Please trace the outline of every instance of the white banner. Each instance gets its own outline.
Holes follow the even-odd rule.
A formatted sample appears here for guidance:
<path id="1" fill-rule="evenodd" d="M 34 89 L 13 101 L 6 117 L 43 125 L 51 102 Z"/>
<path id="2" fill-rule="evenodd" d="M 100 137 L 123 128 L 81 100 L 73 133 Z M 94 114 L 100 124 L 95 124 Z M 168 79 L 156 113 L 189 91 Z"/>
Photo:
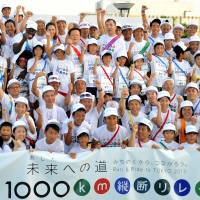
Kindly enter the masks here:
<path id="1" fill-rule="evenodd" d="M 139 199 L 148 200 L 176 200 L 180 199 L 191 200 L 195 200 L 200 198 L 200 153 L 197 151 L 171 151 L 134 148 L 120 149 L 122 148 L 106 148 L 90 153 L 81 153 L 75 161 L 67 156 L 69 155 L 44 152 L 36 152 L 30 153 L 26 151 L 4 154 L 0 154 L 0 199 L 5 200 L 9 199 L 13 200 L 20 199 L 40 199 L 55 200 L 59 199 L 80 200 L 135 200 Z"/>

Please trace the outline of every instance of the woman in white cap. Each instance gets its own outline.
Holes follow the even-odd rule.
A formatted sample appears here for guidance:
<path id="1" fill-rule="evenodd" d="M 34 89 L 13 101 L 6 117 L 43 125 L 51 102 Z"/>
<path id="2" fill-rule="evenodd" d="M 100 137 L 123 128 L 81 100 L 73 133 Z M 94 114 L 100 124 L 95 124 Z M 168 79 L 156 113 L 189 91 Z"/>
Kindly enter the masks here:
<path id="1" fill-rule="evenodd" d="M 162 148 L 164 148 L 166 150 L 174 150 L 178 149 L 179 145 L 178 143 L 174 141 L 176 136 L 176 129 L 175 125 L 171 123 L 168 123 L 164 126 L 163 131 L 163 136 L 164 136 L 163 140 L 160 141 L 159 144 L 161 147 Z"/>
<path id="2" fill-rule="evenodd" d="M 104 112 L 104 116 L 105 124 L 101 126 L 94 130 L 93 135 L 93 142 L 92 140 L 93 146 L 94 148 L 107 147 L 119 147 L 124 145 L 128 146 L 130 134 L 129 136 L 127 129 L 124 127 L 118 124 L 118 114 L 117 109 L 112 107 L 107 107 Z"/>
<path id="3" fill-rule="evenodd" d="M 175 47 L 177 45 L 182 42 L 182 38 L 184 34 L 184 26 L 180 24 L 176 24 L 173 29 L 173 32 L 175 39 L 173 46 Z"/>
<path id="4" fill-rule="evenodd" d="M 130 134 L 132 131 L 133 124 L 138 124 L 139 120 L 147 117 L 141 110 L 142 110 L 142 105 L 141 98 L 137 95 L 133 95 L 129 96 L 128 101 L 128 108 L 129 110 L 126 109 L 126 98 L 127 98 L 129 93 L 128 92 L 127 90 L 122 90 L 121 97 L 119 105 L 119 113 L 122 121 L 122 125 L 127 128 Z"/>
<path id="5" fill-rule="evenodd" d="M 175 52 L 173 50 L 173 45 L 175 38 L 174 39 L 174 34 L 170 32 L 168 34 L 167 32 L 164 36 L 164 40 L 165 50 L 164 55 L 166 58 L 170 56 L 173 58 L 175 57 Z"/>
<path id="6" fill-rule="evenodd" d="M 186 141 L 184 143 L 180 144 L 180 145 L 179 149 L 182 150 L 182 149 L 189 150 L 193 149 L 195 150 L 199 150 L 200 152 L 200 145 L 198 144 L 197 143 L 197 139 L 199 134 L 199 130 L 195 127 L 197 126 L 192 125 L 188 125 L 187 127 L 186 125 L 185 135 L 186 133 Z"/>
<path id="7" fill-rule="evenodd" d="M 181 103 L 180 109 L 180 113 L 179 117 L 177 121 L 177 129 L 179 137 L 179 143 L 181 143 L 185 142 L 185 132 L 186 128 L 188 125 L 192 125 L 196 126 L 196 127 L 198 131 L 200 128 L 200 117 L 194 115 L 194 110 L 193 105 L 191 101 L 186 100 Z"/>
<path id="8" fill-rule="evenodd" d="M 170 102 L 170 96 L 169 92 L 165 91 L 162 91 L 158 93 L 158 98 L 157 96 L 158 101 L 157 106 L 157 110 L 153 111 L 151 111 L 149 115 L 149 119 L 153 122 L 154 126 L 152 132 L 152 139 L 158 142 L 162 139 L 163 139 L 163 129 L 167 123 L 171 123 L 173 124 L 175 123 L 175 119 L 176 113 L 172 111 L 171 110 L 169 106 Z"/>

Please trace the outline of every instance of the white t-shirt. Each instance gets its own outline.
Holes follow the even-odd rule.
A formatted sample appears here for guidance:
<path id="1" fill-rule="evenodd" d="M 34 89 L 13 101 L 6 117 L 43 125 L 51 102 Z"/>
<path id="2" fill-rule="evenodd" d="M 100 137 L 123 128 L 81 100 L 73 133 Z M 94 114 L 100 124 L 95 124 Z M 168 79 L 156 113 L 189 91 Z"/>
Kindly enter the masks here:
<path id="1" fill-rule="evenodd" d="M 185 60 L 184 60 L 181 62 L 176 59 L 174 59 L 172 63 L 173 75 L 174 76 L 172 76 L 175 82 L 175 90 L 177 94 L 183 95 L 183 91 L 186 85 L 187 77 L 187 76 L 191 71 L 191 67 L 189 63 Z"/>
<path id="2" fill-rule="evenodd" d="M 153 145 L 158 145 L 158 143 L 154 142 L 156 141 L 150 140 L 148 142 L 144 143 L 140 141 L 141 146 L 139 144 L 139 142 L 137 138 L 135 142 L 135 147 L 142 147 L 143 149 L 143 147 L 146 148 L 152 148 Z"/>
<path id="3" fill-rule="evenodd" d="M 146 118 L 147 118 L 146 114 L 140 111 L 138 115 L 136 116 L 132 115 L 130 110 L 126 110 L 122 118 L 121 119 L 123 127 L 126 127 L 130 134 L 131 134 L 132 130 L 132 124 L 138 124 L 141 119 Z"/>
<path id="4" fill-rule="evenodd" d="M 118 126 L 120 126 L 119 129 L 119 130 L 116 136 L 112 141 L 110 145 L 109 143 L 106 147 L 119 147 L 121 146 L 123 141 L 125 141 L 129 139 L 129 135 L 127 130 L 126 128 L 122 126 L 118 125 L 116 126 L 116 130 L 114 132 L 110 132 L 107 128 L 107 125 L 105 124 L 94 130 L 93 136 L 94 140 L 98 141 L 99 142 L 103 145 L 110 141 L 110 140 L 116 132 L 118 128 Z"/>
<path id="5" fill-rule="evenodd" d="M 170 123 L 174 124 L 175 120 L 175 117 L 176 113 L 170 110 L 169 113 L 166 123 Z M 158 142 L 165 137 L 163 135 L 163 130 L 161 130 L 157 135 L 155 139 L 156 142 Z M 154 137 L 156 133 L 156 132 L 161 128 L 157 127 L 157 125 L 152 122 L 154 124 L 152 132 L 152 138 Z M 149 117 L 150 120 L 152 120 L 152 119 L 157 117 L 157 110 L 155 111 L 151 111 Z M 163 124 L 166 118 L 167 114 L 167 112 L 165 113 L 161 112 L 162 123 L 161 125 Z"/>
<path id="6" fill-rule="evenodd" d="M 69 84 L 71 81 L 71 74 L 75 72 L 74 66 L 72 62 L 71 61 L 67 59 L 61 60 L 59 60 L 54 57 L 52 57 L 51 61 L 47 60 L 49 61 L 50 68 L 54 75 L 58 75 L 61 81 L 60 90 L 67 93 L 68 92 Z"/>
<path id="7" fill-rule="evenodd" d="M 148 42 L 145 40 L 140 41 L 142 42 L 137 42 L 133 37 L 132 43 L 134 43 L 134 45 L 132 49 L 131 50 L 132 59 L 134 55 L 135 57 L 136 54 L 140 54 L 139 53 L 143 48 L 146 44 Z M 146 51 L 147 53 L 150 49 L 150 44 Z"/>
<path id="8" fill-rule="evenodd" d="M 72 153 L 76 153 L 89 152 L 91 151 L 90 148 L 86 148 L 86 149 L 81 147 L 79 143 L 75 143 L 69 152 L 69 154 Z"/>
<path id="9" fill-rule="evenodd" d="M 116 57 L 117 57 L 117 53 L 120 51 L 124 51 L 125 55 L 127 53 L 125 43 L 123 39 L 124 38 L 119 37 L 111 46 L 109 49 L 105 49 L 111 51 L 113 53 L 112 56 L 113 63 L 115 63 Z M 105 34 L 103 35 L 102 35 L 98 41 L 98 45 L 100 46 L 100 53 L 101 53 L 109 42 L 115 37 L 116 37 L 116 35 L 112 37 L 108 36 L 110 35 Z"/>
<path id="10" fill-rule="evenodd" d="M 71 54 L 69 55 L 67 55 L 67 59 L 71 61 L 73 63 L 74 67 L 75 77 L 75 81 L 78 78 L 83 76 L 83 66 L 84 65 L 80 64 L 79 58 L 76 52 L 73 48 L 74 47 L 75 49 L 77 49 L 78 52 L 81 53 L 81 46 L 79 45 L 72 45 L 74 46 L 72 47 L 70 47 L 71 49 Z"/>
<path id="11" fill-rule="evenodd" d="M 152 61 L 150 62 L 151 68 L 151 73 L 155 73 L 155 77 L 153 81 L 153 85 L 157 87 L 162 87 L 163 82 L 168 76 L 168 69 L 169 65 L 168 60 L 164 57 L 156 56 L 152 56 Z"/>
<path id="12" fill-rule="evenodd" d="M 95 82 L 94 82 L 97 78 L 97 76 L 93 74 L 93 70 L 95 62 L 96 62 L 96 59 L 100 59 L 99 56 L 95 55 L 94 55 L 87 53 L 84 57 L 84 79 L 86 80 L 87 86 L 88 87 L 96 87 Z"/>
<path id="13" fill-rule="evenodd" d="M 120 98 L 121 96 L 121 92 L 123 88 L 128 88 L 129 86 L 129 78 L 128 80 L 129 68 L 125 66 L 123 67 L 119 67 L 118 71 L 116 75 L 115 82 L 115 86 L 116 90 L 115 95 L 116 98 Z"/>
<path id="14" fill-rule="evenodd" d="M 1 56 L 0 57 L 0 85 L 2 86 L 4 83 L 4 77 L 5 79 L 4 75 L 6 71 L 7 73 L 6 69 L 7 71 L 7 63 L 6 58 L 5 58 Z"/>
<path id="15" fill-rule="evenodd" d="M 108 67 L 109 66 L 100 65 L 102 66 L 98 66 L 97 69 L 98 80 L 101 82 L 102 89 L 104 90 L 113 91 L 113 78 L 111 77 L 114 71 L 114 68 L 110 66 Z M 104 71 L 105 69 L 105 73 Z"/>
<path id="16" fill-rule="evenodd" d="M 83 121 L 81 125 L 80 126 L 76 126 L 74 123 L 74 125 L 72 133 L 72 144 L 68 145 L 65 144 L 65 153 L 68 153 L 74 144 L 77 143 L 77 132 L 80 127 L 84 127 L 88 129 L 90 132 L 89 138 L 90 142 L 92 138 L 91 131 L 91 126 L 87 121 Z M 64 135 L 68 133 L 68 124 L 71 120 L 72 121 L 74 120 L 72 118 L 65 120 L 63 123 L 62 127 L 61 134 Z"/>
<path id="17" fill-rule="evenodd" d="M 41 138 L 43 139 L 38 140 L 35 145 L 36 145 L 35 148 L 36 150 L 45 151 L 52 152 L 63 153 L 64 151 L 64 145 L 63 141 L 59 140 L 61 139 L 56 139 L 56 141 L 54 143 L 50 144 L 49 145 L 46 141 L 46 138 Z"/>
<path id="18" fill-rule="evenodd" d="M 200 148 L 200 145 L 196 143 L 192 144 L 190 144 L 186 142 L 181 144 L 180 143 L 180 147 L 184 147 L 184 149 L 193 149 L 196 150 L 199 146 Z"/>
<path id="19" fill-rule="evenodd" d="M 159 143 L 160 147 L 166 149 L 170 150 L 174 150 L 178 149 L 179 145 L 177 142 L 173 141 L 169 143 L 168 144 L 165 140 L 161 140 Z"/>

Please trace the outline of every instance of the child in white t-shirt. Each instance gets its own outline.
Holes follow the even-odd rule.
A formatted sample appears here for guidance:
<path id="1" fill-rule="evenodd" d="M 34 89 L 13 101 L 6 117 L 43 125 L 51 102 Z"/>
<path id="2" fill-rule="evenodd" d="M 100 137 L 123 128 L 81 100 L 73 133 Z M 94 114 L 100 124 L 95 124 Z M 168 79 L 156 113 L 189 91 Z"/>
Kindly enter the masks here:
<path id="1" fill-rule="evenodd" d="M 172 123 L 167 123 L 163 129 L 163 133 L 164 139 L 163 139 L 159 142 L 159 146 L 160 144 L 161 148 L 167 149 L 165 150 L 174 150 L 178 149 L 179 145 L 178 143 L 174 141 L 176 134 L 176 130 L 175 125 L 171 124 Z"/>
<path id="2" fill-rule="evenodd" d="M 14 140 L 15 138 L 14 143 L 14 151 L 18 151 L 25 150 L 28 148 L 29 148 L 26 144 L 25 137 L 26 139 L 27 131 L 27 126 L 25 122 L 21 120 L 19 120 L 14 123 L 12 128 L 13 130 Z"/>
<path id="3" fill-rule="evenodd" d="M 144 118 L 140 120 L 138 126 L 137 138 L 135 142 L 135 139 L 132 134 L 132 137 L 130 139 L 130 146 L 135 147 L 139 147 L 144 148 L 142 147 L 149 148 L 153 148 L 158 149 L 160 148 L 158 144 L 155 141 L 151 140 L 150 139 L 151 132 L 153 128 L 153 123 L 152 125 L 151 121 L 146 118 Z"/>
<path id="4" fill-rule="evenodd" d="M 168 59 L 164 57 L 164 42 L 159 40 L 154 43 L 154 54 L 153 56 L 150 54 L 147 55 L 151 66 L 151 74 L 156 75 L 154 76 L 153 85 L 159 88 L 161 88 L 164 80 L 169 76 L 172 74 L 172 61 L 170 57 Z"/>
<path id="5" fill-rule="evenodd" d="M 92 144 L 94 148 L 107 147 L 117 147 L 124 146 L 124 145 L 128 146 L 129 138 L 130 134 L 129 136 L 127 129 L 124 127 L 119 125 L 118 122 L 118 114 L 117 109 L 112 107 L 109 107 L 105 109 L 104 114 L 105 125 L 100 126 L 99 128 L 95 129 L 93 135 L 93 139 Z"/>
<path id="6" fill-rule="evenodd" d="M 88 129 L 84 127 L 80 127 L 77 131 L 77 143 L 74 144 L 72 148 L 69 152 L 70 157 L 73 159 L 75 159 L 78 153 L 85 152 L 89 152 L 91 151 L 88 145 L 89 143 L 89 136 L 90 138 L 89 134 L 90 134 Z"/>
<path id="7" fill-rule="evenodd" d="M 124 88 L 128 88 L 129 86 L 129 78 L 128 76 L 129 72 L 129 68 L 126 66 L 125 65 L 127 61 L 127 56 L 123 51 L 119 51 L 117 55 L 117 59 L 116 60 L 117 62 L 115 70 L 113 74 L 114 82 L 116 90 L 115 91 L 115 98 L 119 99 L 121 96 L 121 92 L 123 89 Z"/>
<path id="8" fill-rule="evenodd" d="M 63 141 L 59 139 L 60 125 L 60 124 L 57 120 L 53 119 L 47 122 L 45 129 L 45 137 L 37 141 L 36 144 L 35 148 L 36 150 L 52 152 L 63 153 L 64 151 L 64 145 Z"/>
<path id="9" fill-rule="evenodd" d="M 191 79 L 193 80 L 191 81 L 198 82 L 200 79 L 200 51 L 197 51 L 194 56 L 195 64 L 193 66 L 192 75 Z"/>
<path id="10" fill-rule="evenodd" d="M 141 98 L 137 95 L 131 95 L 128 99 L 128 106 L 129 110 L 126 109 L 126 107 L 125 102 L 128 95 L 128 90 L 124 89 L 123 88 L 119 105 L 119 113 L 121 117 L 122 125 L 128 129 L 129 133 L 133 132 L 132 131 L 132 128 L 133 124 L 138 124 L 138 123 L 142 118 L 146 118 L 147 117 L 141 110 L 142 105 Z"/>
<path id="11" fill-rule="evenodd" d="M 199 134 L 197 129 L 196 126 L 192 125 L 188 125 L 187 127 L 186 125 L 186 132 L 185 130 L 186 138 L 186 142 L 182 143 L 179 148 L 179 149 L 183 150 L 181 149 L 195 149 L 200 150 L 200 146 L 198 143 L 197 145 L 197 140 L 198 134 Z"/>

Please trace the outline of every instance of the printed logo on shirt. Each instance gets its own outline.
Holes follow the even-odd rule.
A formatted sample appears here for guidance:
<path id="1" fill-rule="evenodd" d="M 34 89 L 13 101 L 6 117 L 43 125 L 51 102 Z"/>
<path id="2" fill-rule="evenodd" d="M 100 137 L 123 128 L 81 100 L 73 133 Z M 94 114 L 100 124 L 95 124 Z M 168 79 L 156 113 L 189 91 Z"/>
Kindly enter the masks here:
<path id="1" fill-rule="evenodd" d="M 130 182 L 127 178 L 123 177 L 119 178 L 118 178 L 115 183 L 115 187 L 116 191 L 120 194 L 124 194 L 123 195 L 128 193 L 130 190 Z"/>
<path id="2" fill-rule="evenodd" d="M 150 182 L 147 178 L 141 177 L 140 177 L 136 179 L 134 183 L 134 187 L 137 192 L 140 193 L 145 193 L 149 191 L 150 187 Z"/>
<path id="3" fill-rule="evenodd" d="M 84 196 L 88 194 L 90 190 L 90 185 L 88 181 L 84 179 L 81 179 L 77 181 L 74 186 L 74 191 L 77 195 L 82 196 Z"/>
<path id="4" fill-rule="evenodd" d="M 163 196 L 169 194 L 170 190 L 170 185 L 168 181 L 164 179 L 159 179 L 161 180 L 157 180 L 154 185 L 154 189 L 156 193 Z"/>
<path id="5" fill-rule="evenodd" d="M 104 178 L 101 178 L 97 180 L 94 185 L 94 189 L 97 194 L 104 194 L 108 192 L 110 188 L 110 182 L 109 180 Z"/>
<path id="6" fill-rule="evenodd" d="M 174 189 L 175 193 L 179 196 L 185 196 L 189 194 L 191 188 L 189 183 L 187 183 L 189 182 L 183 179 L 180 179 L 176 181 L 174 185 Z"/>

